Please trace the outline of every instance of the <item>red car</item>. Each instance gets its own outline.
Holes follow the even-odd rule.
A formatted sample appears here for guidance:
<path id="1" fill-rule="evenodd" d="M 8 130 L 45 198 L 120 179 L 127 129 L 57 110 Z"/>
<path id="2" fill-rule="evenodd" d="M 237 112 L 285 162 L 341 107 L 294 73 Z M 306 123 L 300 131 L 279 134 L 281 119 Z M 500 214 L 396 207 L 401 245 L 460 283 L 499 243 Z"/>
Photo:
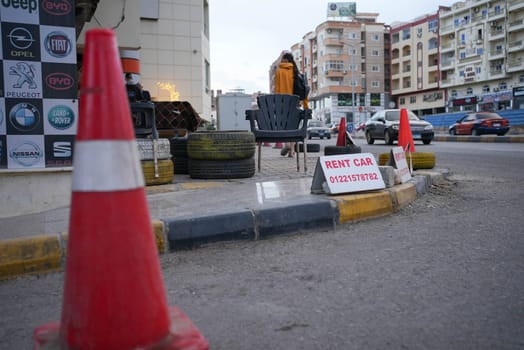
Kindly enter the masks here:
<path id="1" fill-rule="evenodd" d="M 472 135 L 476 136 L 484 134 L 496 134 L 503 137 L 510 129 L 509 122 L 507 119 L 494 112 L 472 112 L 464 116 L 455 123 L 449 127 L 449 134 L 454 135 Z"/>

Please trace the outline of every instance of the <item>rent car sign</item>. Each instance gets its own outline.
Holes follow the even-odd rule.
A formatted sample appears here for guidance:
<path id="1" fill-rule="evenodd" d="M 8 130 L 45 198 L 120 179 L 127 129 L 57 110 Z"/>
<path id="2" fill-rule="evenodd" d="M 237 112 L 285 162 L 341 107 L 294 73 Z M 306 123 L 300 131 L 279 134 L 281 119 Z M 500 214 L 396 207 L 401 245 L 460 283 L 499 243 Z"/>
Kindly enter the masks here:
<path id="1" fill-rule="evenodd" d="M 357 154 L 346 154 L 320 157 L 319 161 L 323 171 L 326 183 L 331 194 L 338 193 L 355 192 L 368 190 L 381 189 L 385 188 L 385 184 L 383 180 L 375 158 L 371 153 L 361 153 Z"/>

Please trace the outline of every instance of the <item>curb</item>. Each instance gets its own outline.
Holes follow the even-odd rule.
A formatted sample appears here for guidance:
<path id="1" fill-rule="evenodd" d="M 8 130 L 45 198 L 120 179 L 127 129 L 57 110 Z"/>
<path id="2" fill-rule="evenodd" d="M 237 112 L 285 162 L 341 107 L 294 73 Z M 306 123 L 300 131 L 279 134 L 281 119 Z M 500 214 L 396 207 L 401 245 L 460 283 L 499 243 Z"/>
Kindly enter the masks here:
<path id="1" fill-rule="evenodd" d="M 477 136 L 463 135 L 459 136 L 449 135 L 435 135 L 433 140 L 436 141 L 461 142 L 477 142 L 500 143 L 524 143 L 524 135 L 510 136 L 503 136 L 489 135 Z"/>
<path id="2" fill-rule="evenodd" d="M 447 169 L 438 171 L 416 171 L 412 179 L 407 183 L 381 190 L 355 194 L 346 194 L 327 197 L 312 196 L 257 208 L 218 212 L 210 215 L 159 219 L 152 219 L 153 231 L 159 254 L 195 246 L 204 243 L 229 240 L 256 240 L 280 234 L 285 234 L 314 229 L 334 229 L 339 224 L 379 217 L 391 214 L 415 200 L 418 195 L 425 193 L 430 186 L 444 181 L 448 174 Z M 22 239 L 0 240 L 0 281 L 23 275 L 64 270 L 68 235 L 65 231 L 58 234 L 40 235 Z"/>

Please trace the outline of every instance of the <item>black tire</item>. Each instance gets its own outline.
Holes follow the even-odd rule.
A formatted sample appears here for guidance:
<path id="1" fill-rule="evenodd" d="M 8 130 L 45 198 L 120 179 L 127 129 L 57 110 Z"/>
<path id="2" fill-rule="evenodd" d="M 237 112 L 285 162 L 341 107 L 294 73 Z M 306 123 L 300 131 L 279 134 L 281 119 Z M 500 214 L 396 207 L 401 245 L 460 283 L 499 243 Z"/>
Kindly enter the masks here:
<path id="1" fill-rule="evenodd" d="M 366 131 L 365 134 L 367 143 L 371 145 L 372 144 L 374 144 L 374 140 L 375 141 L 373 137 L 372 137 L 370 132 L 368 131 Z"/>
<path id="2" fill-rule="evenodd" d="M 209 132 L 196 132 L 188 134 L 187 150 L 189 159 L 208 160 L 225 160 L 248 159 L 254 156 L 255 152 L 255 139 L 253 133 L 245 131 L 213 131 Z"/>
<path id="3" fill-rule="evenodd" d="M 386 130 L 384 136 L 384 140 L 387 145 L 392 145 L 394 142 L 394 140 L 392 136 L 390 131 L 388 130 Z"/>
<path id="4" fill-rule="evenodd" d="M 138 148 L 139 154 L 139 160 L 154 160 L 153 149 L 153 139 L 138 138 L 136 140 Z M 168 139 L 160 138 L 156 140 L 157 146 L 157 159 L 171 159 L 171 154 L 170 143 Z"/>
<path id="5" fill-rule="evenodd" d="M 331 139 L 331 135 L 329 135 L 328 134 L 327 139 Z"/>
<path id="6" fill-rule="evenodd" d="M 313 153 L 320 152 L 320 144 L 316 143 L 307 143 L 307 144 L 306 148 L 308 153 Z M 294 148 L 295 152 L 304 152 L 304 148 L 302 143 L 295 143 L 295 144 Z"/>
<path id="7" fill-rule="evenodd" d="M 225 179 L 248 178 L 254 176 L 255 172 L 255 158 L 253 157 L 247 159 L 225 160 L 209 160 L 189 159 L 189 174 L 191 178 L 198 179 Z"/>
<path id="8" fill-rule="evenodd" d="M 327 156 L 331 155 L 350 154 L 354 154 L 361 153 L 361 147 L 356 145 L 349 145 L 347 146 L 325 146 L 324 149 L 324 155 Z"/>
<path id="9" fill-rule="evenodd" d="M 453 128 L 449 130 L 449 134 L 455 136 L 456 134 L 456 128 Z"/>
<path id="10" fill-rule="evenodd" d="M 411 152 L 412 160 L 413 170 L 420 169 L 431 169 L 435 167 L 436 162 L 436 158 L 434 153 L 430 152 Z M 381 166 L 386 165 L 389 161 L 390 153 L 380 153 L 378 159 L 378 165 Z M 406 160 L 409 167 L 410 161 L 410 153 L 406 153 Z"/>
<path id="11" fill-rule="evenodd" d="M 173 163 L 171 159 L 167 160 L 158 160 L 157 164 L 159 177 L 155 178 L 155 170 L 154 161 L 149 160 L 141 161 L 141 164 L 144 177 L 145 184 L 148 186 L 153 185 L 158 185 L 171 183 L 173 180 Z"/>
<path id="12" fill-rule="evenodd" d="M 478 129 L 474 128 L 472 128 L 471 133 L 472 136 L 480 136 L 480 131 L 479 133 Z"/>
<path id="13" fill-rule="evenodd" d="M 430 139 L 422 139 L 422 141 L 424 145 L 428 145 L 430 144 L 432 140 Z"/>
<path id="14" fill-rule="evenodd" d="M 174 173 L 175 175 L 180 174 L 188 174 L 188 158 L 186 157 L 173 157 Z"/>
<path id="15" fill-rule="evenodd" d="M 171 149 L 171 153 L 173 157 L 188 157 L 187 147 L 187 143 L 188 141 L 187 137 L 173 137 L 170 139 Z"/>

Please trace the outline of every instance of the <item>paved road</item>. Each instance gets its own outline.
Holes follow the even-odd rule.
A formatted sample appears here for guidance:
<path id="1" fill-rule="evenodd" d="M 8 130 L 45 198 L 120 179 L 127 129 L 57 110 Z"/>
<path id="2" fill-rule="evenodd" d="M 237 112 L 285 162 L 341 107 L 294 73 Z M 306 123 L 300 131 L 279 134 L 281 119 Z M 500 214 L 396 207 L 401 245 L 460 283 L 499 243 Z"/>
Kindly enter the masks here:
<path id="1" fill-rule="evenodd" d="M 523 215 L 524 199 L 523 146 L 436 144 L 426 149 L 436 152 L 439 165 L 452 168 L 452 181 L 436 187 L 409 206 L 391 216 L 338 227 L 336 231 L 306 232 L 254 242 L 217 243 L 196 250 L 164 255 L 161 260 L 169 300 L 187 313 L 209 340 L 214 349 L 524 349 L 524 254 Z M 63 273 L 57 273 L 39 277 L 29 277 L 0 283 L 0 336 L 2 349 L 30 349 L 32 331 L 37 325 L 60 318 Z"/>

